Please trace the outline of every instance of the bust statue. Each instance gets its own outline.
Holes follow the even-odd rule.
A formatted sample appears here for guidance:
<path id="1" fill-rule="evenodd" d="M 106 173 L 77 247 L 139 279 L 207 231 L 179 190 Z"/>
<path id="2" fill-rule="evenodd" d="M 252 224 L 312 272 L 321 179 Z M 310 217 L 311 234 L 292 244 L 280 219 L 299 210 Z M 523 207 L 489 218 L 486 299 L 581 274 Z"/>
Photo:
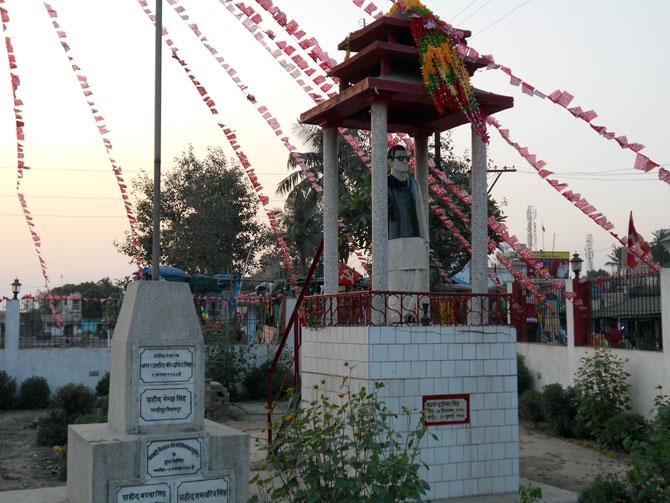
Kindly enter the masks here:
<path id="1" fill-rule="evenodd" d="M 429 233 L 424 211 L 426 200 L 417 183 L 409 174 L 409 154 L 403 146 L 394 146 L 388 150 L 387 160 L 390 172 L 388 180 L 388 286 L 390 291 L 407 292 L 429 292 L 429 270 L 428 249 Z M 406 297 L 400 306 L 400 299 L 389 299 L 389 308 L 397 313 L 396 319 L 401 322 L 420 319 L 416 298 Z"/>

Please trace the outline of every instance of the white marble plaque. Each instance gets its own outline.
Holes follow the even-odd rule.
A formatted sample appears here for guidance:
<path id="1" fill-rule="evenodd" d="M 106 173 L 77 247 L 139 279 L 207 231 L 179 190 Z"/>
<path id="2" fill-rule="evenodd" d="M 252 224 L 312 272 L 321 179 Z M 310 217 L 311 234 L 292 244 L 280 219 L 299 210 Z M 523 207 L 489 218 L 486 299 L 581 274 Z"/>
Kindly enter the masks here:
<path id="1" fill-rule="evenodd" d="M 177 483 L 177 503 L 196 501 L 206 503 L 228 503 L 230 494 L 229 478 L 221 478 L 209 479 Z"/>
<path id="2" fill-rule="evenodd" d="M 150 484 L 135 486 L 129 486 L 119 487 L 116 492 L 116 503 L 171 503 L 171 490 L 168 484 L 163 483 L 159 484 Z"/>
<path id="3" fill-rule="evenodd" d="M 202 441 L 198 438 L 190 438 L 188 439 L 177 439 L 147 442 L 147 448 L 146 452 L 147 458 L 147 474 L 151 477 L 182 476 L 194 474 L 200 471 L 201 467 L 202 449 Z"/>
<path id="4" fill-rule="evenodd" d="M 184 422 L 189 422 L 193 420 L 193 384 L 182 387 L 140 387 L 140 411 L 139 424 L 154 424 Z"/>
<path id="5" fill-rule="evenodd" d="M 152 348 L 141 347 L 140 350 L 140 383 L 145 384 L 170 383 L 189 383 L 193 381 L 194 369 L 194 348 L 190 347 L 174 347 Z"/>
<path id="6" fill-rule="evenodd" d="M 470 422 L 469 405 L 469 395 L 432 395 L 423 397 L 423 408 L 427 425 L 465 424 Z"/>

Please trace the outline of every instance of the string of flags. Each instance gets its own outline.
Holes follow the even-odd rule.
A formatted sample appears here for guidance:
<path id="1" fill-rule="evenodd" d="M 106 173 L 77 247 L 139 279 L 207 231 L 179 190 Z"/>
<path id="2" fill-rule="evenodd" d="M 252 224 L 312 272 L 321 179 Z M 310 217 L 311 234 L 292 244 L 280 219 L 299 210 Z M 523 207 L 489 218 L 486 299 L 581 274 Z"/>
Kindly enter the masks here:
<path id="1" fill-rule="evenodd" d="M 46 290 L 50 292 L 50 280 L 45 260 L 41 249 L 42 241 L 27 202 L 26 197 L 21 188 L 21 184 L 25 172 L 31 168 L 25 164 L 25 149 L 24 144 L 25 138 L 23 110 L 24 103 L 19 97 L 19 91 L 21 80 L 18 73 L 18 64 L 11 38 L 8 34 L 10 20 L 9 11 L 1 4 L 5 4 L 5 0 L 0 0 L 0 19 L 3 31 L 9 66 L 13 100 L 13 108 L 15 119 L 15 125 L 17 160 L 17 174 L 16 187 L 17 197 L 30 233 L 35 253 L 37 257 Z M 62 324 L 62 319 L 51 302 L 49 306 L 58 327 Z"/>
<path id="2" fill-rule="evenodd" d="M 201 32 L 195 23 L 188 24 L 189 16 L 183 6 L 179 5 L 179 0 L 168 0 L 169 4 L 174 8 L 177 14 L 189 27 L 209 52 L 232 79 L 239 89 L 246 94 L 247 98 L 269 126 L 281 140 L 283 144 L 302 171 L 312 187 L 318 194 L 322 194 L 323 190 L 314 173 L 308 166 L 300 153 L 287 136 L 282 136 L 283 132 L 279 121 L 274 117 L 266 106 L 257 104 L 257 98 L 248 92 L 249 87 L 241 81 L 235 69 L 230 65 L 224 59 Z M 350 249 L 365 269 L 369 271 L 369 265 L 365 256 L 355 245 L 352 239 L 346 231 L 342 220 L 338 218 L 338 225 L 341 230 Z M 253 177 L 257 180 L 255 173 Z"/>
<path id="3" fill-rule="evenodd" d="M 101 138 L 115 177 L 121 196 L 131 232 L 131 241 L 133 245 L 135 254 L 134 259 L 139 270 L 140 278 L 142 278 L 142 270 L 143 254 L 137 231 L 137 219 L 134 213 L 133 206 L 128 193 L 128 187 L 123 176 L 122 166 L 114 159 L 112 150 L 113 146 L 110 137 L 110 132 L 107 128 L 104 118 L 93 98 L 93 92 L 87 77 L 72 55 L 66 32 L 60 25 L 57 11 L 48 2 L 42 2 L 50 18 L 54 30 L 67 57 L 73 72 L 82 91 L 90 112 L 94 120 L 99 134 Z"/>
<path id="4" fill-rule="evenodd" d="M 269 198 L 263 194 L 263 188 L 254 172 L 250 162 L 237 141 L 236 133 L 222 122 L 216 122 L 221 129 L 238 159 L 243 169 L 254 189 L 263 207 L 279 246 L 292 288 L 297 289 L 298 283 L 297 278 L 294 272 L 288 246 L 282 235 L 275 212 L 268 207 L 270 202 Z M 214 101 L 186 63 L 178 54 L 178 50 L 175 44 L 168 36 L 167 29 L 163 27 L 163 36 L 167 46 L 171 48 L 173 57 L 180 65 L 189 78 L 212 115 L 218 119 L 219 112 Z M 137 0 L 140 5 L 149 18 L 155 25 L 155 17 L 146 0 Z"/>

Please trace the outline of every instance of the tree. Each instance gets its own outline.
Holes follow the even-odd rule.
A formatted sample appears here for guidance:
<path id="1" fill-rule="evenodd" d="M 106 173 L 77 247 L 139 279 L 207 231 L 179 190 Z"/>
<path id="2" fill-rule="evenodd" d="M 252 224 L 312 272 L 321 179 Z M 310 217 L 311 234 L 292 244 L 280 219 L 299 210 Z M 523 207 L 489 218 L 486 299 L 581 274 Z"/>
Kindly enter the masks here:
<path id="1" fill-rule="evenodd" d="M 602 269 L 597 269 L 599 270 L 591 270 L 587 271 L 586 275 L 586 279 L 594 279 L 607 277 L 610 275 L 609 274 L 606 270 Z"/>
<path id="2" fill-rule="evenodd" d="M 653 240 L 651 244 L 651 253 L 654 261 L 664 267 L 670 267 L 670 253 L 665 249 L 661 243 L 662 240 L 667 239 L 670 234 L 670 229 L 659 229 L 653 233 Z"/>
<path id="3" fill-rule="evenodd" d="M 244 182 L 241 168 L 235 164 L 230 165 L 220 148 L 210 148 L 204 159 L 197 159 L 191 146 L 175 160 L 174 170 L 166 172 L 162 180 L 161 197 L 161 263 L 184 269 L 192 273 L 213 274 L 239 272 L 246 262 L 250 250 L 254 251 L 263 227 L 255 220 L 259 200 L 250 185 Z M 145 173 L 134 181 L 134 193 L 138 222 L 138 232 L 144 260 L 151 264 L 152 244 L 152 212 L 153 182 Z M 130 257 L 134 257 L 134 249 L 128 232 L 125 241 L 116 245 L 119 250 Z"/>
<path id="4" fill-rule="evenodd" d="M 349 234 L 359 248 L 369 252 L 371 244 L 371 177 L 367 168 L 344 140 L 339 140 L 338 154 L 340 215 Z M 431 248 L 450 276 L 457 273 L 469 262 L 470 255 L 433 212 L 430 212 L 430 222 Z M 454 155 L 453 146 L 448 135 L 443 135 L 442 146 L 443 157 L 441 167 L 455 184 L 469 191 L 469 177 L 470 161 L 466 158 L 459 158 Z M 299 130 L 304 142 L 312 147 L 312 151 L 301 154 L 319 181 L 322 176 L 322 137 L 319 129 L 307 127 Z M 280 183 L 278 192 L 289 196 L 287 203 L 296 191 L 311 195 L 313 192 L 302 171 L 294 171 Z M 450 209 L 435 197 L 436 203 L 454 223 L 464 237 L 470 241 L 470 229 Z M 489 214 L 499 220 L 505 220 L 500 208 L 495 200 L 489 197 Z M 470 216 L 470 209 L 452 194 L 448 194 L 458 208 L 466 215 Z M 321 208 L 316 197 L 309 207 L 315 218 L 321 219 Z M 344 260 L 348 255 L 348 249 L 341 238 L 340 245 L 340 255 Z M 361 135 L 359 139 L 368 153 L 370 153 L 369 142 Z M 440 282 L 436 271 L 432 271 L 433 283 Z M 295 168 L 295 161 L 290 157 L 288 167 Z M 500 238 L 490 232 L 490 237 L 498 242 Z M 291 235 L 289 226 L 287 228 L 287 238 Z M 310 259 L 316 249 L 315 245 L 312 252 Z M 285 214 L 290 213 L 285 206 Z"/>
<path id="5" fill-rule="evenodd" d="M 608 261 L 604 265 L 612 268 L 612 275 L 620 275 L 626 266 L 626 257 L 625 248 L 622 246 L 618 247 L 613 247 L 612 252 L 608 256 Z"/>

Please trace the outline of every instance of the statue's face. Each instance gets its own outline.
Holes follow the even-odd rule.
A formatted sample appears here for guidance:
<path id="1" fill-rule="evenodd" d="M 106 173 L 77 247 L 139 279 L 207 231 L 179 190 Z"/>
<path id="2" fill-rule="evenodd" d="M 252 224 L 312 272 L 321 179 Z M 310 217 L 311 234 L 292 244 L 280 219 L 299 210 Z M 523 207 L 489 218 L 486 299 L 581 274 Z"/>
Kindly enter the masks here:
<path id="1" fill-rule="evenodd" d="M 405 173 L 409 173 L 409 156 L 407 151 L 397 151 L 394 158 L 391 161 L 391 169 L 396 172 Z"/>

